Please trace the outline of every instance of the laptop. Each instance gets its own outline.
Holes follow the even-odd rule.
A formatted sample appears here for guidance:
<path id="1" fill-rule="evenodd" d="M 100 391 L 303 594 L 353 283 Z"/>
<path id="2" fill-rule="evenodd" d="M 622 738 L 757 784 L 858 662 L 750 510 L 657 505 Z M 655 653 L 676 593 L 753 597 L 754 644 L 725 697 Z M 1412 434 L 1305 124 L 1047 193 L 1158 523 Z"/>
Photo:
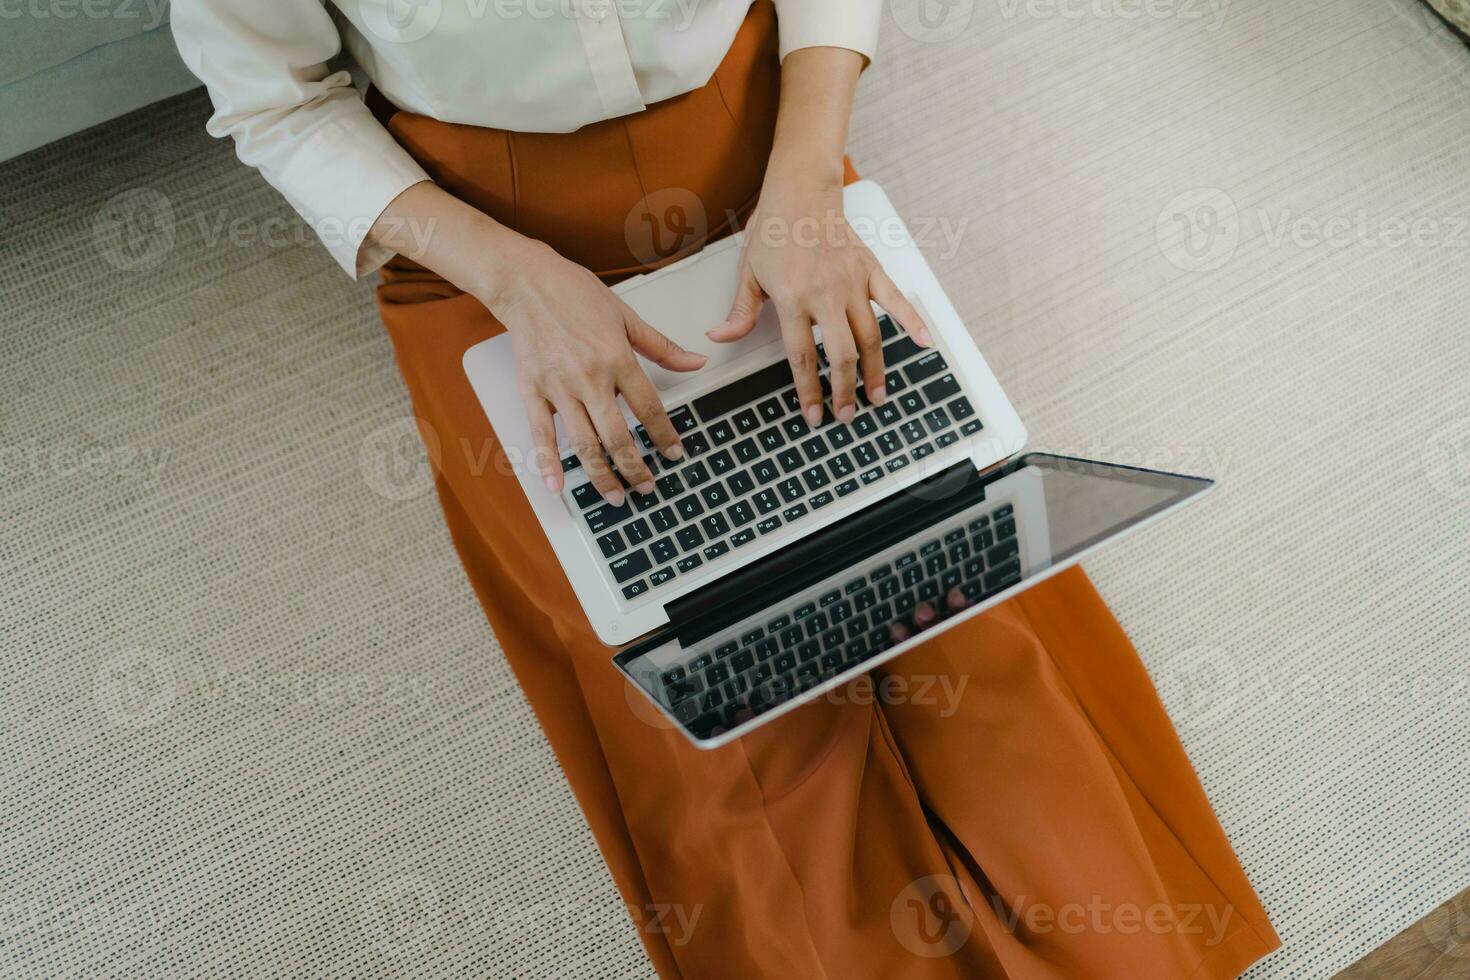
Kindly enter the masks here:
<path id="1" fill-rule="evenodd" d="M 921 348 L 878 309 L 889 399 L 872 406 L 859 386 L 857 415 L 845 425 L 830 414 L 814 429 L 802 418 L 776 316 L 768 302 L 754 331 L 734 344 L 715 344 L 704 333 L 725 319 L 733 299 L 743 240 L 734 235 L 664 268 L 614 287 L 637 313 L 687 349 L 709 356 L 706 368 L 688 375 L 643 363 L 684 443 L 684 458 L 665 462 L 624 408 L 655 479 L 655 491 L 612 506 L 592 487 L 573 454 L 563 451 L 566 488 L 553 495 L 529 463 L 515 467 L 524 491 L 591 624 L 641 698 L 701 749 L 725 744 L 1075 563 L 1096 548 L 1197 498 L 1213 485 L 1208 479 L 1026 451 L 1021 421 L 893 206 L 877 183 L 862 180 L 845 188 L 844 206 L 850 224 L 926 320 L 934 346 Z M 529 460 L 533 442 L 519 397 L 510 339 L 504 334 L 469 348 L 462 365 L 511 462 Z"/>

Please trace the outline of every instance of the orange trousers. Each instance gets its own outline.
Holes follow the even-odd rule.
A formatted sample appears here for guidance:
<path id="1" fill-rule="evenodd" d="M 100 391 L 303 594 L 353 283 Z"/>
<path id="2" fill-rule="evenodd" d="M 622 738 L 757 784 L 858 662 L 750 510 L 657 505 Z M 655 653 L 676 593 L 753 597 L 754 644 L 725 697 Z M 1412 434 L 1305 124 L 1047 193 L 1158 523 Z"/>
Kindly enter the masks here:
<path id="1" fill-rule="evenodd" d="M 652 715 L 611 664 L 611 652 L 594 637 L 459 366 L 463 350 L 503 330 L 482 304 L 421 267 L 399 258 L 383 269 L 380 308 L 437 469 L 437 487 L 451 532 L 472 584 L 573 788 L 658 973 L 663 978 L 1233 978 L 1280 942 L 1228 843 L 1131 643 L 1080 570 L 1063 574 L 859 680 L 720 750 L 700 752 Z M 637 113 L 567 134 L 519 134 L 451 124 L 403 112 L 382 112 L 392 132 L 445 189 L 613 281 L 721 235 L 754 203 L 769 150 L 779 93 L 774 13 L 765 2 L 756 4 L 728 57 L 705 87 Z"/>

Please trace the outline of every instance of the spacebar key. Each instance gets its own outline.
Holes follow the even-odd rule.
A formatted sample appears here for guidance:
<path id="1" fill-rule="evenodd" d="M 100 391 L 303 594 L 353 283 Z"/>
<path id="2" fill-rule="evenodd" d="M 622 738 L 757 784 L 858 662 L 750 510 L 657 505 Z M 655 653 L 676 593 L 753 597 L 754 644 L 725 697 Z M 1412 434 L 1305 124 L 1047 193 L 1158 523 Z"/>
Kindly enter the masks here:
<path id="1" fill-rule="evenodd" d="M 737 409 L 750 405 L 764 397 L 791 384 L 793 380 L 789 364 L 786 360 L 782 360 L 694 400 L 692 405 L 702 421 L 709 422 Z"/>

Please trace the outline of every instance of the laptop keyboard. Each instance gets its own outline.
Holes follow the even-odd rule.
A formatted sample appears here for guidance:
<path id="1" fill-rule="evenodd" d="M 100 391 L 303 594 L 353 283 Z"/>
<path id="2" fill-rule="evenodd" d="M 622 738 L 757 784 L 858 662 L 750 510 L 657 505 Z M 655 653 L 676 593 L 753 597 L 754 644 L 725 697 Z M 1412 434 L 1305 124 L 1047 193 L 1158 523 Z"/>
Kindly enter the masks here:
<path id="1" fill-rule="evenodd" d="M 880 316 L 888 397 L 882 406 L 871 405 L 859 385 L 856 417 L 844 425 L 827 412 L 816 431 L 804 420 L 788 363 L 783 360 L 667 412 L 681 439 L 686 456 L 673 463 L 659 457 L 641 425 L 635 431 L 655 480 L 655 492 L 643 496 L 630 490 L 622 507 L 608 504 L 592 484 L 574 480 L 581 463 L 572 455 L 561 460 L 569 478 L 564 497 L 585 523 L 624 599 L 633 600 L 810 514 L 984 428 L 940 351 L 919 347 L 890 317 Z M 824 355 L 821 379 L 824 395 L 831 394 Z"/>
<path id="2" fill-rule="evenodd" d="M 1013 505 L 1005 504 L 977 516 L 972 512 L 913 548 L 874 565 L 842 584 L 807 594 L 764 623 L 744 623 L 690 651 L 684 663 L 664 668 L 658 677 L 659 699 L 698 737 L 707 737 L 770 709 L 897 644 L 894 626 L 918 633 L 912 614 L 917 603 L 926 602 L 942 610 L 943 598 L 957 587 L 972 604 L 1015 584 L 1023 578 Z"/>

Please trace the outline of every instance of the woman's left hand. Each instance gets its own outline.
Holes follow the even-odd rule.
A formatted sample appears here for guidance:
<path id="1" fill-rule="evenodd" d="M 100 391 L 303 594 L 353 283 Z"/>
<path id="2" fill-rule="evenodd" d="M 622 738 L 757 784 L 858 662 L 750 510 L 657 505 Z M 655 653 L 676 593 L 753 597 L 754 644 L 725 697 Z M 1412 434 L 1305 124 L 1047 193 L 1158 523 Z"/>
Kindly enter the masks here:
<path id="1" fill-rule="evenodd" d="M 844 218 L 842 186 L 804 186 L 768 176 L 748 227 L 736 298 L 728 319 L 707 334 L 713 341 L 730 342 L 746 336 L 754 327 L 766 296 L 775 304 L 803 413 L 812 426 L 820 424 L 823 415 L 819 368 L 812 327 L 820 327 L 822 344 L 830 369 L 833 415 L 844 423 L 853 419 L 858 371 L 870 402 L 881 405 L 886 396 L 881 334 L 869 300 L 877 301 L 919 345 L 931 346 L 928 327 Z"/>

